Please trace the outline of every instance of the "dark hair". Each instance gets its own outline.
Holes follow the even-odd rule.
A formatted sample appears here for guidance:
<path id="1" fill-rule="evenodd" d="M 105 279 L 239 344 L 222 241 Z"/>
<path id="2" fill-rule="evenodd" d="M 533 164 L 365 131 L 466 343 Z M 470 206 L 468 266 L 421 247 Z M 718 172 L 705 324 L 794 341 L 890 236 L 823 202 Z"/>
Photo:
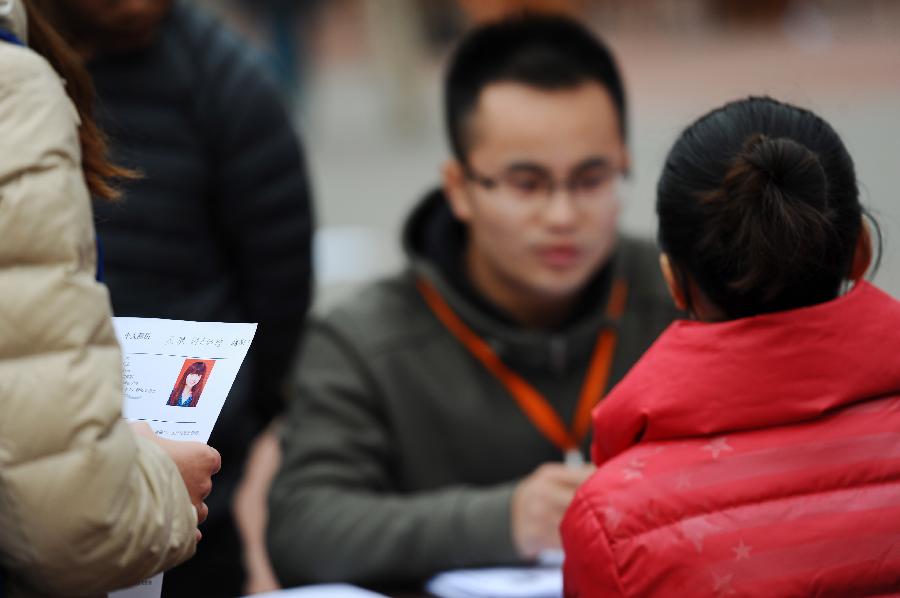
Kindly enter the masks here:
<path id="1" fill-rule="evenodd" d="M 28 46 L 46 59 L 60 77 L 66 81 L 65 89 L 78 112 L 81 121 L 79 131 L 83 171 L 88 188 L 93 196 L 110 200 L 117 199 L 121 193 L 110 183 L 114 179 L 134 179 L 139 177 L 136 172 L 112 164 L 108 159 L 106 138 L 98 127 L 93 117 L 94 90 L 92 82 L 79 56 L 71 49 L 63 38 L 50 24 L 43 14 L 44 7 L 41 1 L 21 0 L 25 8 L 28 25 Z"/>
<path id="2" fill-rule="evenodd" d="M 198 402 L 203 389 L 204 379 L 207 369 L 206 363 L 198 361 L 193 363 L 185 370 L 178 383 L 174 388 L 169 398 L 168 405 L 176 405 L 186 386 L 186 379 L 189 374 L 199 374 L 201 378 L 192 390 L 190 407 L 194 407 Z"/>
<path id="3" fill-rule="evenodd" d="M 531 14 L 508 18 L 478 27 L 465 36 L 452 56 L 445 80 L 445 116 L 452 152 L 464 164 L 467 151 L 466 121 L 474 109 L 484 88 L 496 82 L 516 82 L 546 90 L 569 89 L 586 82 L 596 82 L 609 92 L 618 113 L 620 129 L 624 140 L 626 133 L 626 107 L 624 86 L 615 60 L 610 51 L 602 42 L 578 22 L 564 16 Z"/>
<path id="4" fill-rule="evenodd" d="M 835 298 L 849 276 L 863 213 L 853 163 L 841 139 L 828 123 L 810 111 L 766 98 L 750 98 L 728 104 L 703 116 L 684 131 L 670 150 L 657 189 L 657 212 L 659 216 L 659 241 L 690 299 L 686 275 L 691 277 L 704 295 L 730 319 L 812 305 Z"/>

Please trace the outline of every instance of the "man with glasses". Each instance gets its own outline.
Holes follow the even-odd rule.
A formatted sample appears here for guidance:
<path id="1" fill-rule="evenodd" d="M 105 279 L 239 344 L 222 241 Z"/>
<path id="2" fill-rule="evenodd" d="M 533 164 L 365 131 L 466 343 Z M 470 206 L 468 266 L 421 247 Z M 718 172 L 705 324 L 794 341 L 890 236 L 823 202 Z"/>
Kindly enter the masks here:
<path id="1" fill-rule="evenodd" d="M 614 60 L 603 44 L 577 23 L 561 17 L 529 16 L 483 26 L 466 36 L 452 58 L 446 82 L 446 116 L 454 157 L 443 168 L 443 188 L 427 196 L 411 215 L 403 236 L 411 266 L 401 275 L 375 283 L 309 326 L 297 389 L 284 430 L 284 463 L 271 491 L 269 546 L 276 572 L 286 584 L 334 580 L 379 584 L 414 583 L 442 569 L 532 561 L 559 547 L 558 524 L 577 487 L 593 470 L 585 463 L 591 409 L 674 317 L 651 244 L 621 238 L 617 233 L 620 204 L 616 185 L 628 168 L 624 90 Z"/>

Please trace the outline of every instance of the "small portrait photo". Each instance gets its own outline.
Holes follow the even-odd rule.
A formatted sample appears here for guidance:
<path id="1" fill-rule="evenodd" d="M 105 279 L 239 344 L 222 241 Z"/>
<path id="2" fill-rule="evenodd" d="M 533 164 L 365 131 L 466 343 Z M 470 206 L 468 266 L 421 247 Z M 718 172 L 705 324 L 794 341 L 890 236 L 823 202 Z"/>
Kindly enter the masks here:
<path id="1" fill-rule="evenodd" d="M 182 367 L 168 401 L 167 406 L 190 407 L 196 407 L 199 401 L 202 392 L 214 365 L 214 360 L 186 359 Z"/>

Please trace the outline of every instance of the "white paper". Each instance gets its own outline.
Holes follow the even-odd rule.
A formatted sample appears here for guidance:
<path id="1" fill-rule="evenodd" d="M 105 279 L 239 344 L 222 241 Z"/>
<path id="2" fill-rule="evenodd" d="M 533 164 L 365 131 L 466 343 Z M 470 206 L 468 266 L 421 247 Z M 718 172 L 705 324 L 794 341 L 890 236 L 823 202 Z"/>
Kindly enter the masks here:
<path id="1" fill-rule="evenodd" d="M 255 334 L 256 324 L 228 323 L 207 323 L 160 319 L 120 317 L 112 319 L 123 353 L 124 401 L 123 412 L 126 419 L 133 421 L 146 421 L 158 435 L 169 439 L 207 442 Z M 195 385 L 186 389 L 191 379 L 190 371 L 200 378 Z M 186 406 L 176 406 L 183 400 Z"/>
<path id="2" fill-rule="evenodd" d="M 561 598 L 563 586 L 561 567 L 533 567 L 490 568 L 457 570 L 441 573 L 431 579 L 426 586 L 427 591 L 441 598 Z"/>
<path id="3" fill-rule="evenodd" d="M 159 598 L 161 595 L 163 574 L 159 573 L 151 578 L 143 581 L 137 585 L 129 588 L 113 592 L 109 594 L 109 598 Z"/>
<path id="4" fill-rule="evenodd" d="M 251 598 L 379 598 L 383 598 L 383 594 L 379 594 L 350 585 L 344 584 L 321 584 L 258 594 L 254 594 Z"/>
<path id="5" fill-rule="evenodd" d="M 146 421 L 159 436 L 173 440 L 207 442 L 252 341 L 257 325 L 238 323 L 207 323 L 145 318 L 113 317 L 114 329 L 123 353 L 123 416 L 130 421 Z M 163 577 L 161 573 L 135 586 L 109 594 L 114 598 L 160 598 Z"/>

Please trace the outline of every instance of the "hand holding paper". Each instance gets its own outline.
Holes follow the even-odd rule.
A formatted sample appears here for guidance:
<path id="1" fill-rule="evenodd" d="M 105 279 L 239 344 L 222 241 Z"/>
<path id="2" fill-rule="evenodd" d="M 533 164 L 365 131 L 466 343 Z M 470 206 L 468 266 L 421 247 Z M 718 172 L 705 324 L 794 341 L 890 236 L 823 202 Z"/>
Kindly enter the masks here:
<path id="1" fill-rule="evenodd" d="M 198 523 L 204 522 L 209 510 L 203 500 L 211 493 L 213 483 L 210 477 L 218 472 L 221 466 L 221 456 L 216 449 L 199 443 L 189 442 L 178 442 L 158 437 L 157 441 L 177 465 L 187 488 L 192 502 L 198 512 Z"/>
<path id="2" fill-rule="evenodd" d="M 147 423 L 143 422 L 132 422 L 131 427 L 135 434 L 150 439 L 166 452 L 178 467 L 198 516 L 198 525 L 204 521 L 208 514 L 208 508 L 204 501 L 211 491 L 212 487 L 211 476 L 218 472 L 221 466 L 221 457 L 217 450 L 204 444 L 195 442 L 176 442 L 159 437 Z M 203 536 L 197 529 L 197 542 Z"/>

